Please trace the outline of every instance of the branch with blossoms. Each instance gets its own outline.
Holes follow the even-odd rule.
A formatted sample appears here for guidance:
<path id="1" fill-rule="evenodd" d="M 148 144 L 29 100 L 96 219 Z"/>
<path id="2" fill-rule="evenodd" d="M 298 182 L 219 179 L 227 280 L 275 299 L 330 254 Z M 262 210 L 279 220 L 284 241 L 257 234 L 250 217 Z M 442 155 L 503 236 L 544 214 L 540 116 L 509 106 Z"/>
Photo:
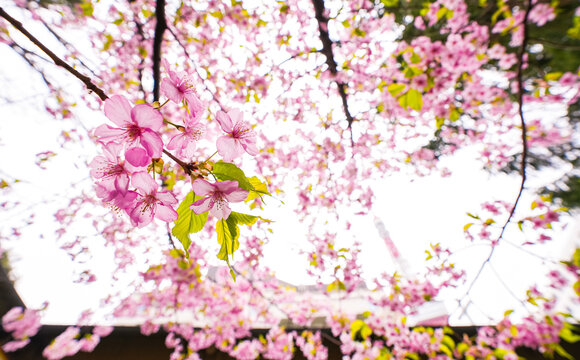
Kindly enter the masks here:
<path id="1" fill-rule="evenodd" d="M 0 17 L 4 18 L 23 34 L 47 55 L 51 58 L 56 65 L 62 67 L 83 82 L 88 89 L 96 93 L 102 101 L 107 100 L 107 95 L 98 87 L 92 82 L 90 78 L 80 73 L 69 65 L 50 50 L 46 46 L 23 27 L 21 23 L 6 13 L 2 7 L 0 7 Z"/>
<path id="2" fill-rule="evenodd" d="M 533 0 L 528 0 L 524 16 L 521 23 L 516 27 L 515 31 L 522 33 L 522 40 L 517 59 L 517 72 L 516 76 L 517 88 L 517 94 L 518 114 L 520 119 L 521 129 L 522 150 L 521 165 L 521 180 L 519 189 L 516 198 L 496 240 L 492 244 L 491 250 L 485 261 L 483 262 L 475 276 L 471 282 L 463 298 L 467 297 L 481 274 L 486 265 L 490 262 L 498 243 L 500 242 L 507 227 L 511 222 L 523 192 L 526 180 L 526 172 L 528 149 L 527 128 L 524 116 L 523 107 L 524 86 L 523 83 L 523 72 L 525 64 L 526 47 L 528 42 L 528 18 L 534 6 Z M 468 304 L 461 310 L 464 312 Z"/>
<path id="3" fill-rule="evenodd" d="M 206 107 L 196 94 L 192 77 L 188 73 L 172 71 L 167 61 L 161 61 L 169 76 L 160 81 L 159 90 L 168 99 L 157 108 L 147 104 L 138 104 L 134 106 L 123 96 L 115 95 L 110 98 L 87 77 L 79 73 L 55 55 L 0 7 L 0 16 L 5 18 L 47 54 L 59 66 L 64 68 L 80 80 L 103 100 L 105 116 L 117 126 L 103 124 L 94 130 L 94 135 L 103 148 L 103 154 L 90 161 L 91 174 L 96 180 L 96 194 L 103 202 L 125 213 L 133 226 L 140 228 L 147 226 L 155 218 L 168 223 L 175 222 L 172 232 L 181 242 L 187 255 L 191 243 L 190 234 L 200 231 L 206 224 L 209 214 L 217 219 L 216 229 L 218 240 L 221 246 L 218 256 L 230 266 L 229 258 L 238 249 L 239 225 L 251 226 L 259 220 L 270 221 L 260 217 L 233 212 L 229 206 L 230 202 L 250 201 L 268 194 L 267 185 L 255 177 L 249 178 L 232 162 L 246 153 L 255 156 L 259 151 L 256 145 L 256 132 L 244 119 L 241 111 L 233 109 L 228 112 L 217 111 L 216 120 L 225 134 L 216 139 L 217 152 L 200 162 L 190 161 L 196 157 L 196 143 L 204 136 L 205 126 L 200 121 Z M 161 190 L 154 176 L 163 170 L 162 153 L 176 162 L 190 178 L 193 189 L 175 210 L 179 201 L 170 190 Z M 182 124 L 175 124 L 165 119 L 160 109 L 170 101 L 186 110 Z M 162 137 L 165 123 L 180 131 L 171 137 L 165 146 Z M 223 161 L 209 162 L 216 153 L 222 157 Z M 210 182 L 205 179 L 211 176 L 216 181 Z M 178 156 L 172 154 L 167 150 L 174 150 Z M 236 273 L 230 268 L 230 272 L 234 278 Z M 163 6 L 164 1 L 157 4 Z"/>

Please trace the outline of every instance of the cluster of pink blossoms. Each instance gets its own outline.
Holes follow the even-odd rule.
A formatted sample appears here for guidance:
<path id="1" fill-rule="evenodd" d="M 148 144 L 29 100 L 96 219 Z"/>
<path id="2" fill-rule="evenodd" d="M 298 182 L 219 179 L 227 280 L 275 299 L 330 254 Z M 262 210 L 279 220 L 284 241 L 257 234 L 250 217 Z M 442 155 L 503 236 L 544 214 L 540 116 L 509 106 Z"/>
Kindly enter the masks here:
<path id="1" fill-rule="evenodd" d="M 125 97 L 116 95 L 105 101 L 104 110 L 106 117 L 117 126 L 102 125 L 95 129 L 94 134 L 103 146 L 103 154 L 96 157 L 89 165 L 93 177 L 98 180 L 96 191 L 99 198 L 126 213 L 134 226 L 143 227 L 151 223 L 154 217 L 168 223 L 177 220 L 178 215 L 175 210 L 178 200 L 171 192 L 160 190 L 158 184 L 150 174 L 148 169 L 164 153 L 164 142 L 162 136 L 164 117 L 159 109 L 146 104 L 131 105 Z M 166 60 L 164 64 L 170 76 L 161 82 L 161 92 L 170 100 L 187 108 L 187 114 L 182 125 L 171 124 L 179 130 L 178 134 L 172 136 L 166 144 L 167 150 L 175 150 L 178 157 L 190 163 L 195 156 L 196 144 L 202 137 L 205 131 L 205 126 L 199 122 L 204 111 L 204 105 L 196 95 L 192 78 L 187 73 L 170 71 Z M 256 134 L 248 123 L 243 120 L 243 113 L 235 109 L 228 112 L 217 111 L 216 120 L 226 134 L 216 139 L 217 151 L 226 162 L 230 162 L 244 154 L 256 155 L 258 151 L 256 144 Z M 193 184 L 194 193 L 205 197 L 194 203 L 191 208 L 198 214 L 208 211 L 218 219 L 226 219 L 231 212 L 227 202 L 237 202 L 245 200 L 249 192 L 239 188 L 237 181 L 226 181 L 211 183 L 198 177 Z"/>
<path id="2" fill-rule="evenodd" d="M 40 316 L 37 310 L 25 309 L 24 311 L 22 307 L 14 307 L 2 317 L 2 326 L 5 331 L 12 333 L 12 336 L 15 340 L 8 342 L 2 346 L 2 350 L 9 352 L 15 351 L 25 346 L 30 342 L 29 338 L 35 335 L 41 327 Z"/>

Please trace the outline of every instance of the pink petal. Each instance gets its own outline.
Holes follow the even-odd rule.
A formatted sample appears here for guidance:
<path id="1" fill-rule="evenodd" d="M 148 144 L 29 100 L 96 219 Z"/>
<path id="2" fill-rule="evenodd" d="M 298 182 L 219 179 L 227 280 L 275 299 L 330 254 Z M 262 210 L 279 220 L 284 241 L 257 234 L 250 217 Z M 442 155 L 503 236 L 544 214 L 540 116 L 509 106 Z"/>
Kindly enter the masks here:
<path id="1" fill-rule="evenodd" d="M 239 123 L 243 121 L 243 113 L 238 109 L 233 109 L 229 111 L 228 114 L 233 124 Z"/>
<path id="2" fill-rule="evenodd" d="M 206 197 L 204 198 L 199 200 L 193 203 L 190 207 L 190 209 L 194 211 L 195 214 L 201 214 L 208 211 L 213 208 L 214 202 L 212 198 L 210 197 Z"/>
<path id="3" fill-rule="evenodd" d="M 257 155 L 259 152 L 258 148 L 256 146 L 255 139 L 252 138 L 248 139 L 247 138 L 241 141 L 242 146 L 248 154 L 252 155 L 253 156 Z"/>
<path id="4" fill-rule="evenodd" d="M 218 152 L 222 157 L 225 162 L 230 162 L 244 153 L 244 149 L 238 140 L 226 135 L 219 137 L 216 144 Z"/>
<path id="5" fill-rule="evenodd" d="M 98 140 L 104 143 L 108 143 L 115 140 L 120 137 L 122 137 L 126 130 L 118 128 L 114 128 L 108 125 L 102 125 L 98 126 L 94 131 L 94 135 L 100 139 Z"/>
<path id="6" fill-rule="evenodd" d="M 163 116 L 155 109 L 149 105 L 145 104 L 139 104 L 134 107 L 131 111 L 131 116 L 132 120 L 142 128 L 146 128 L 155 131 L 159 130 L 163 124 Z"/>
<path id="7" fill-rule="evenodd" d="M 162 156 L 163 144 L 161 137 L 155 132 L 147 129 L 140 135 L 140 141 L 142 145 L 147 151 L 148 154 L 153 158 L 159 158 Z"/>
<path id="8" fill-rule="evenodd" d="M 172 137 L 167 145 L 167 149 L 171 150 L 180 149 L 182 147 L 185 140 L 185 134 L 180 132 L 179 134 L 175 135 Z"/>
<path id="9" fill-rule="evenodd" d="M 216 119 L 220 125 L 223 131 L 227 133 L 231 133 L 233 130 L 233 124 L 231 119 L 229 115 L 222 111 L 218 111 L 216 115 Z"/>
<path id="10" fill-rule="evenodd" d="M 175 85 L 170 79 L 164 78 L 160 86 L 160 90 L 162 94 L 172 101 L 177 104 L 180 104 L 184 97 L 183 95 Z M 171 71 L 170 74 L 172 73 Z"/>
<path id="11" fill-rule="evenodd" d="M 155 217 L 161 220 L 166 222 L 170 222 L 174 221 L 178 219 L 178 214 L 174 209 L 167 205 L 159 204 L 158 204 L 156 208 Z"/>
<path id="12" fill-rule="evenodd" d="M 164 192 L 158 192 L 156 195 L 157 199 L 162 203 L 166 205 L 170 205 L 177 204 L 178 201 L 174 195 L 167 191 L 162 191 Z"/>
<path id="13" fill-rule="evenodd" d="M 138 167 L 142 167 L 148 165 L 151 160 L 151 156 L 149 156 L 146 150 L 142 148 L 138 147 L 128 149 L 125 153 L 125 157 L 128 162 L 132 165 Z"/>
<path id="14" fill-rule="evenodd" d="M 130 214 L 130 218 L 133 225 L 141 228 L 147 225 L 152 221 L 156 207 L 155 205 L 145 206 L 144 201 L 138 201 L 135 207 Z"/>
<path id="15" fill-rule="evenodd" d="M 158 185 L 152 177 L 146 172 L 138 172 L 132 175 L 132 183 L 134 187 L 140 190 L 142 194 L 146 195 L 147 194 L 151 194 L 156 192 L 158 188 Z"/>
<path id="16" fill-rule="evenodd" d="M 202 196 L 206 196 L 211 194 L 216 191 L 216 186 L 203 179 L 197 178 L 192 185 L 193 190 L 196 195 L 201 197 Z"/>
<path id="17" fill-rule="evenodd" d="M 227 219 L 231 213 L 231 209 L 229 207 L 227 202 L 226 201 L 222 201 L 220 205 L 222 206 L 215 206 L 210 210 L 210 214 L 218 219 Z"/>
<path id="18" fill-rule="evenodd" d="M 190 94 L 186 94 L 185 97 L 187 100 L 188 106 L 191 114 L 194 119 L 199 119 L 201 116 L 205 108 L 203 103 L 201 101 L 195 94 L 191 93 Z"/>
<path id="19" fill-rule="evenodd" d="M 239 189 L 223 196 L 230 202 L 239 202 L 243 201 L 248 197 L 249 191 L 243 189 Z"/>
<path id="20" fill-rule="evenodd" d="M 127 192 L 129 184 L 129 176 L 125 173 L 121 173 L 115 177 L 115 188 L 120 194 L 124 196 Z"/>
<path id="21" fill-rule="evenodd" d="M 230 181 L 226 180 L 226 181 L 217 182 L 213 185 L 216 187 L 216 191 L 218 191 L 225 194 L 228 194 L 238 189 L 239 185 L 238 181 Z"/>
<path id="22" fill-rule="evenodd" d="M 108 168 L 109 162 L 105 157 L 101 156 L 97 156 L 89 163 L 90 171 L 90 175 L 95 178 L 99 179 L 105 176 L 105 170 Z"/>
<path id="23" fill-rule="evenodd" d="M 104 110 L 106 116 L 113 122 L 119 126 L 122 127 L 131 122 L 131 106 L 127 99 L 119 95 L 115 95 L 105 101 Z"/>

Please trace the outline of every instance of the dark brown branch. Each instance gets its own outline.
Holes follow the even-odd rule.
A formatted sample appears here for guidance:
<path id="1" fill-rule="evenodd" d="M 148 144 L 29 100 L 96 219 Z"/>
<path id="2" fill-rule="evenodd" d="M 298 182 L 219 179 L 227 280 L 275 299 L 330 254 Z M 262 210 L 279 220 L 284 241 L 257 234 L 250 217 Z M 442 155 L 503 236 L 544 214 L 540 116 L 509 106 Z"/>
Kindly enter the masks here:
<path id="1" fill-rule="evenodd" d="M 160 72 L 161 52 L 161 48 L 163 40 L 163 32 L 167 29 L 167 25 L 165 13 L 165 0 L 156 0 L 156 22 L 155 33 L 153 43 L 153 73 L 154 87 L 153 89 L 154 101 L 159 101 L 160 91 Z"/>
<path id="2" fill-rule="evenodd" d="M 324 0 L 312 0 L 315 12 L 315 17 L 318 23 L 319 32 L 319 36 L 323 46 L 321 52 L 326 56 L 326 63 L 330 72 L 335 77 L 338 73 L 338 66 L 334 58 L 333 47 L 332 48 L 333 43 L 329 36 L 328 29 L 328 22 L 329 20 L 324 14 L 325 9 L 324 4 Z M 339 81 L 335 81 L 338 87 L 339 96 L 341 97 L 343 108 L 348 124 L 348 128 L 351 129 L 354 119 L 351 114 L 348 105 L 346 89 L 347 89 L 347 84 Z M 351 142 L 352 140 L 352 129 L 351 131 Z"/>
<path id="3" fill-rule="evenodd" d="M 106 100 L 108 98 L 104 91 L 91 82 L 90 78 L 80 73 L 73 68 L 57 56 L 35 37 L 24 28 L 21 23 L 6 13 L 2 7 L 0 7 L 0 16 L 4 18 L 38 47 L 47 55 L 51 58 L 56 65 L 65 69 L 83 82 L 88 89 L 96 93 L 102 101 Z"/>
<path id="4" fill-rule="evenodd" d="M 527 44 L 529 40 L 527 24 L 529 14 L 533 6 L 532 3 L 533 0 L 528 0 L 525 14 L 521 26 L 523 26 L 523 38 L 521 46 L 518 52 L 518 59 L 516 80 L 518 87 L 517 99 L 518 105 L 518 113 L 520 118 L 521 126 L 522 151 L 521 168 L 521 181 L 518 193 L 515 200 L 508 217 L 501 229 L 501 231 L 497 239 L 492 245 L 491 251 L 486 259 L 482 264 L 467 290 L 465 296 L 469 294 L 485 267 L 490 261 L 497 246 L 503 237 L 506 229 L 513 217 L 523 192 L 526 180 L 526 170 L 528 153 L 527 136 L 527 127 L 525 121 L 523 110 L 523 95 L 524 91 L 523 80 L 523 76 L 524 56 L 526 52 Z M 460 316 L 466 311 L 467 307 L 464 307 Z"/>

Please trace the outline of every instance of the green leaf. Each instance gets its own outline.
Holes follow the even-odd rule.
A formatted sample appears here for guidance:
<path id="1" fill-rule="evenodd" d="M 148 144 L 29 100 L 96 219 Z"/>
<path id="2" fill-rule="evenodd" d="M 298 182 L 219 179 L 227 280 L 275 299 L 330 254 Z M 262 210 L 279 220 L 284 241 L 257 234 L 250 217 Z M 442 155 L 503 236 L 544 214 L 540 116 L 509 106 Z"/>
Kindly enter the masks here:
<path id="1" fill-rule="evenodd" d="M 454 350 L 456 345 L 455 342 L 450 336 L 446 335 L 445 335 L 442 340 L 441 343 L 448 347 L 449 349 L 453 351 Z"/>
<path id="2" fill-rule="evenodd" d="M 238 249 L 239 245 L 239 229 L 233 219 L 228 218 L 227 220 L 218 220 L 216 224 L 216 230 L 218 242 L 221 246 L 217 256 L 220 259 L 226 261 L 229 267 L 229 256 L 231 255 L 233 259 L 233 253 Z"/>
<path id="3" fill-rule="evenodd" d="M 249 179 L 245 175 L 243 171 L 233 164 L 222 161 L 218 161 L 218 162 L 214 164 L 212 172 L 219 180 L 226 181 L 237 181 L 240 188 L 244 189 L 249 191 L 254 189 Z"/>
<path id="4" fill-rule="evenodd" d="M 421 110 L 423 104 L 422 99 L 422 93 L 415 89 L 410 89 L 407 93 L 407 105 L 411 108 L 417 111 Z"/>
<path id="5" fill-rule="evenodd" d="M 453 354 L 451 350 L 446 345 L 442 344 L 441 343 L 440 350 L 440 351 L 447 355 L 449 358 L 453 358 Z"/>
<path id="6" fill-rule="evenodd" d="M 355 320 L 351 325 L 351 335 L 354 340 L 359 333 L 360 333 L 361 337 L 365 340 L 372 334 L 372 330 L 366 323 L 361 320 Z"/>
<path id="7" fill-rule="evenodd" d="M 231 212 L 230 216 L 228 217 L 228 221 L 229 220 L 237 225 L 244 225 L 251 226 L 257 222 L 257 220 L 261 220 L 265 222 L 273 222 L 270 220 L 266 219 L 259 216 L 256 216 L 245 214 L 235 212 Z"/>
<path id="8" fill-rule="evenodd" d="M 439 20 L 444 16 L 447 14 L 448 9 L 444 7 L 442 7 L 437 11 L 436 16 L 438 21 Z"/>
<path id="9" fill-rule="evenodd" d="M 462 354 L 469 349 L 469 346 L 465 343 L 462 342 L 457 345 L 457 351 L 461 354 Z"/>
<path id="10" fill-rule="evenodd" d="M 85 16 L 93 16 L 94 10 L 94 8 L 92 2 L 89 0 L 85 1 L 84 1 L 79 5 L 82 11 Z"/>
<path id="11" fill-rule="evenodd" d="M 393 7 L 398 6 L 399 2 L 399 0 L 381 0 L 382 4 L 386 7 Z"/>
<path id="12" fill-rule="evenodd" d="M 559 355 L 565 358 L 570 360 L 574 360 L 575 358 L 570 354 L 559 344 L 553 344 L 553 348 L 556 352 Z"/>
<path id="13" fill-rule="evenodd" d="M 564 74 L 561 72 L 550 72 L 552 73 L 547 73 L 544 78 L 545 78 L 546 81 L 556 81 Z"/>
<path id="14" fill-rule="evenodd" d="M 506 354 L 507 356 L 508 352 L 506 349 L 499 348 L 496 348 L 493 353 L 496 358 L 503 359 Z"/>
<path id="15" fill-rule="evenodd" d="M 177 210 L 178 218 L 174 223 L 175 224 L 172 230 L 172 234 L 181 242 L 186 252 L 186 257 L 189 257 L 188 249 L 191 244 L 189 236 L 190 233 L 194 233 L 200 231 L 204 226 L 208 218 L 208 212 L 197 215 L 194 211 L 190 209 L 191 204 L 197 200 L 201 199 L 201 197 L 197 197 L 192 190 L 180 204 Z"/>
<path id="16" fill-rule="evenodd" d="M 580 341 L 580 335 L 576 334 L 572 331 L 574 329 L 573 325 L 569 324 L 570 323 L 565 323 L 565 325 L 560 332 L 559 336 L 561 338 L 568 343 L 575 343 L 579 341 Z"/>
<path id="17" fill-rule="evenodd" d="M 421 61 L 421 57 L 417 54 L 414 51 L 412 55 L 410 58 L 411 63 L 416 64 L 420 62 Z"/>
<path id="18" fill-rule="evenodd" d="M 391 96 L 395 97 L 404 90 L 406 86 L 403 84 L 393 83 L 388 86 L 387 89 Z"/>
<path id="19" fill-rule="evenodd" d="M 253 188 L 250 192 L 246 200 L 245 201 L 247 202 L 252 200 L 263 195 L 272 195 L 268 192 L 267 185 L 261 181 L 255 176 L 248 179 Z"/>

